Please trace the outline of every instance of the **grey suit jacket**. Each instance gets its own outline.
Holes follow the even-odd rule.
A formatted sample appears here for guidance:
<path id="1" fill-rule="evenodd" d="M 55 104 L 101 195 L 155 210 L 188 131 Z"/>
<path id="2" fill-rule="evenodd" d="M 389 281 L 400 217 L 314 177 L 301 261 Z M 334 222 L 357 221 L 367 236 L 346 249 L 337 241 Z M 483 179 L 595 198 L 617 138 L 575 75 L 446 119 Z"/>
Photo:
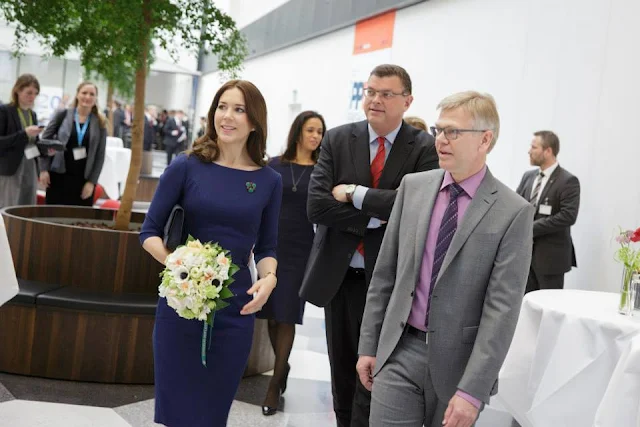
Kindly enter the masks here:
<path id="1" fill-rule="evenodd" d="M 106 128 L 101 128 L 97 117 L 92 113 L 89 126 L 90 138 L 89 150 L 87 154 L 87 161 L 84 175 L 86 180 L 95 184 L 97 183 L 104 163 L 106 147 Z M 61 142 L 66 146 L 70 137 L 74 123 L 74 108 L 69 109 L 58 112 L 50 122 L 42 135 L 42 139 L 56 139 Z M 56 152 L 55 157 L 49 157 L 43 156 L 39 158 L 39 165 L 40 171 L 47 171 L 51 170 L 58 173 L 66 173 L 64 157 L 64 151 Z"/>
<path id="2" fill-rule="evenodd" d="M 446 255 L 433 291 L 428 330 L 428 363 L 435 390 L 440 400 L 447 402 L 459 389 L 487 403 L 491 394 L 497 393 L 497 377 L 513 336 L 526 284 L 531 256 L 533 207 L 499 181 L 488 170 L 475 196 L 468 207 Z M 368 293 L 360 337 L 359 354 L 377 357 L 374 375 L 383 367 L 399 342 L 411 310 L 415 287 L 418 282 L 431 214 L 445 171 L 439 170 L 407 175 L 402 181 L 383 241 Z"/>
<path id="3" fill-rule="evenodd" d="M 580 200 L 580 184 L 578 178 L 559 165 L 551 175 L 540 196 L 539 201 L 551 206 L 551 215 L 541 215 L 537 205 L 533 225 L 533 235 L 534 239 L 532 261 L 532 267 L 536 273 L 546 275 L 564 274 L 577 265 L 575 251 L 571 236 L 570 227 L 575 224 L 578 215 Z M 530 200 L 533 184 L 539 169 L 535 169 L 525 173 L 516 191 L 526 200 Z"/>

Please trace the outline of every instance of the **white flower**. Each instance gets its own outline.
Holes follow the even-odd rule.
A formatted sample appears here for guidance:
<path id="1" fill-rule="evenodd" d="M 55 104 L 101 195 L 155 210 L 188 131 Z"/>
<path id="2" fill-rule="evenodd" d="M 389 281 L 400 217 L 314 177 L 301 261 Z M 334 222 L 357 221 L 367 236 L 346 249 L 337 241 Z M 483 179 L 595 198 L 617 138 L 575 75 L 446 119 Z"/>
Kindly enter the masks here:
<path id="1" fill-rule="evenodd" d="M 224 253 L 220 253 L 216 258 L 216 262 L 220 268 L 225 268 L 226 266 L 227 270 L 228 270 L 230 266 L 230 262 L 228 258 L 226 257 Z"/>
<path id="2" fill-rule="evenodd" d="M 167 256 L 165 263 L 167 268 L 173 270 L 178 267 L 184 265 L 184 258 L 188 251 L 188 248 L 184 247 L 179 247 L 172 253 Z"/>
<path id="3" fill-rule="evenodd" d="M 184 305 L 181 299 L 178 298 L 174 296 L 167 296 L 167 304 L 171 307 L 175 309 L 176 311 L 180 311 L 184 309 Z"/>
<path id="4" fill-rule="evenodd" d="M 179 286 L 178 287 L 183 294 L 188 296 L 192 294 L 195 290 L 195 288 L 194 284 L 191 280 L 187 280 L 177 285 Z"/>
<path id="5" fill-rule="evenodd" d="M 172 270 L 173 279 L 173 283 L 177 285 L 179 285 L 189 280 L 189 271 L 187 268 L 183 266 L 179 266 Z"/>

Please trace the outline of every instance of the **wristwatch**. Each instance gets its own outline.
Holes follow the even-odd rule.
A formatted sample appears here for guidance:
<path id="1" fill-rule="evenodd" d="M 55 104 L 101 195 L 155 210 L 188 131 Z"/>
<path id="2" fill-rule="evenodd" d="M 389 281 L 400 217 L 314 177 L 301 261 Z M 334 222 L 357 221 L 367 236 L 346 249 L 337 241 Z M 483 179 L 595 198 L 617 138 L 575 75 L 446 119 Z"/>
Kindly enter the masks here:
<path id="1" fill-rule="evenodd" d="M 353 196 L 357 186 L 354 184 L 350 184 L 346 186 L 345 193 L 347 199 L 349 203 L 352 203 L 353 201 Z"/>

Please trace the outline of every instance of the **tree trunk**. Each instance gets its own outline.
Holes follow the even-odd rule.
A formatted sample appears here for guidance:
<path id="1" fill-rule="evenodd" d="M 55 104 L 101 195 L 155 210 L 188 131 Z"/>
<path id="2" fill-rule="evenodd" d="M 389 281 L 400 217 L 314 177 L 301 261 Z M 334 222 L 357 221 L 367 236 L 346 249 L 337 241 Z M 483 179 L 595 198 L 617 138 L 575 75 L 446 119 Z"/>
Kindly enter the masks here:
<path id="1" fill-rule="evenodd" d="M 107 104 L 106 108 L 107 112 L 108 127 L 107 128 L 108 136 L 113 136 L 114 125 L 113 122 L 113 114 L 111 106 L 112 106 L 113 94 L 114 92 L 112 83 L 109 80 L 108 84 L 107 95 Z"/>
<path id="2" fill-rule="evenodd" d="M 131 152 L 131 160 L 124 193 L 121 199 L 121 204 L 116 217 L 115 229 L 123 231 L 127 230 L 130 222 L 133 202 L 136 194 L 139 176 L 142 164 L 143 148 L 144 116 L 145 90 L 148 62 L 148 56 L 150 39 L 150 35 L 149 31 L 145 31 L 141 36 L 142 53 L 137 65 L 135 83 L 135 95 L 133 117 Z M 144 0 L 143 5 L 145 24 L 146 29 L 150 29 L 150 8 L 148 0 Z"/>

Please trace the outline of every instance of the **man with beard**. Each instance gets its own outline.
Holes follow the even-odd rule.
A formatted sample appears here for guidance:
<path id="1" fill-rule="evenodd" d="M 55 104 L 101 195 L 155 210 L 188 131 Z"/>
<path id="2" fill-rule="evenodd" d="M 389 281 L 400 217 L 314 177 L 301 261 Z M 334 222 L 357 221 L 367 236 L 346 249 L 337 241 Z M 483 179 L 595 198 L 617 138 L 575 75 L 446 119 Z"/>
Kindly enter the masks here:
<path id="1" fill-rule="evenodd" d="M 545 130 L 535 132 L 529 152 L 531 165 L 539 167 L 525 173 L 516 191 L 536 208 L 533 226 L 534 245 L 531 266 L 525 293 L 541 289 L 562 289 L 564 284 L 564 274 L 577 266 L 575 252 L 569 228 L 576 222 L 580 199 L 580 184 L 578 179 L 558 164 L 557 157 L 560 147 L 559 139 L 555 132 Z"/>

